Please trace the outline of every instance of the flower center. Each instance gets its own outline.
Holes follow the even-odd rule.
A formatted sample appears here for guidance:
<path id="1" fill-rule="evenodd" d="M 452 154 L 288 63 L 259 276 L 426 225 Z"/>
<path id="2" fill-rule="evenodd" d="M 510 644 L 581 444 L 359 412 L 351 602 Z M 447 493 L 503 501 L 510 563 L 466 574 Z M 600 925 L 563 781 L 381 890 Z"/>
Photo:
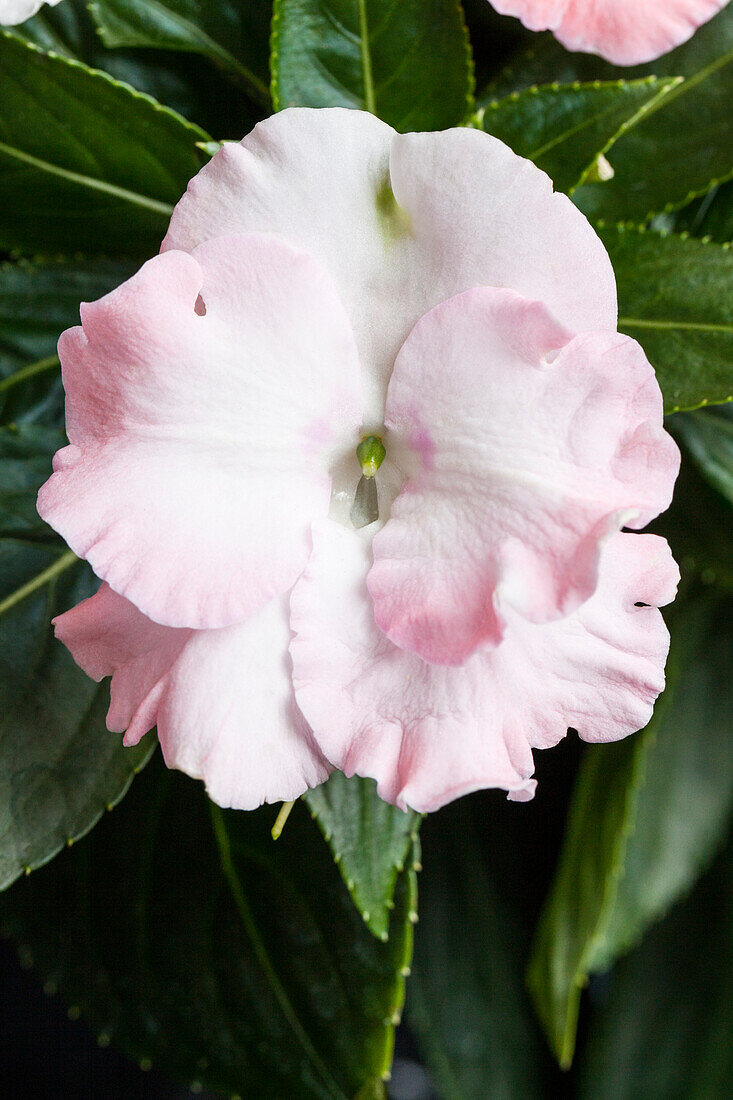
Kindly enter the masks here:
<path id="1" fill-rule="evenodd" d="M 379 519 L 379 503 L 375 475 L 386 456 L 386 450 L 380 437 L 375 435 L 364 436 L 356 449 L 356 456 L 362 471 L 362 476 L 358 482 L 350 515 L 351 524 L 357 529 L 367 526 Z"/>
<path id="2" fill-rule="evenodd" d="M 368 435 L 363 438 L 355 450 L 364 478 L 369 479 L 373 478 L 386 456 L 386 450 L 380 437 L 375 435 Z"/>

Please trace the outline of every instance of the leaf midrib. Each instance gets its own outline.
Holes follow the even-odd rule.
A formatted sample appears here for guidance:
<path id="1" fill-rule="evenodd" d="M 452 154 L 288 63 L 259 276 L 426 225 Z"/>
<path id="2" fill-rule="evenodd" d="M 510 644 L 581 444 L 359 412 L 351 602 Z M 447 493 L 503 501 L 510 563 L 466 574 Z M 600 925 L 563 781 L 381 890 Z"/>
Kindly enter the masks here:
<path id="1" fill-rule="evenodd" d="M 0 601 L 0 617 L 39 589 L 48 584 L 78 561 L 76 554 L 68 550 L 63 553 L 49 566 L 40 572 Z"/>
<path id="2" fill-rule="evenodd" d="M 529 159 L 534 160 L 591 126 L 602 120 L 617 109 L 617 103 L 615 102 L 591 116 L 584 119 L 528 154 Z M 648 113 L 658 98 L 666 100 L 665 89 L 673 86 L 673 82 L 669 81 L 663 88 L 651 86 L 649 98 L 641 104 L 621 123 L 609 142 L 601 152 L 605 152 L 623 132 Z M 649 80 L 642 83 L 650 84 Z"/>
<path id="3" fill-rule="evenodd" d="M 249 85 L 260 101 L 266 106 L 270 106 L 270 94 L 267 85 L 252 71 L 207 34 L 203 29 L 179 13 L 175 12 L 159 0 L 148 0 L 148 7 L 158 11 L 163 18 L 179 28 L 198 45 L 202 53 L 207 54 L 219 60 L 222 64 L 238 73 Z M 91 5 L 92 9 L 97 5 Z"/>
<path id="4" fill-rule="evenodd" d="M 360 40 L 360 54 L 361 58 L 365 108 L 369 112 L 376 115 L 376 99 L 372 68 L 372 64 L 367 11 L 367 0 L 357 0 L 359 18 Z"/>
<path id="5" fill-rule="evenodd" d="M 316 1051 L 297 1015 L 271 961 L 266 948 L 260 936 L 246 898 L 243 887 L 232 858 L 229 838 L 222 811 L 216 804 L 210 802 L 211 817 L 222 870 L 236 908 L 254 951 L 276 999 L 292 1031 L 311 1063 L 333 1095 L 340 1100 L 348 1100 L 345 1095 Z"/>
<path id="6" fill-rule="evenodd" d="M 711 332 L 733 335 L 733 324 L 728 324 L 701 322 L 677 321 L 673 319 L 635 318 L 622 317 L 618 321 L 618 327 L 631 327 L 651 329 L 677 329 L 690 331 Z"/>
<path id="7" fill-rule="evenodd" d="M 72 171 L 36 157 L 4 142 L 0 142 L 0 153 L 12 158 L 48 174 L 56 176 L 76 185 L 101 192 L 169 218 L 173 212 L 173 206 L 96 178 Z"/>

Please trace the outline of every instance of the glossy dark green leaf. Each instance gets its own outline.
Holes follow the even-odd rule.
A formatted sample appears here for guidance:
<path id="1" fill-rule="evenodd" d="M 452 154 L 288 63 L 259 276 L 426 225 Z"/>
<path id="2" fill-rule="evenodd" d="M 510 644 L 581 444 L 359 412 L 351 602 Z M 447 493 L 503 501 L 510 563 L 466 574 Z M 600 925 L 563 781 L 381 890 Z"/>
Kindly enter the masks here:
<path id="1" fill-rule="evenodd" d="M 39 487 L 49 477 L 51 456 L 66 443 L 65 433 L 60 429 L 30 425 L 0 427 L 0 531 L 3 537 L 23 539 L 52 537 L 52 533 L 39 517 L 36 508 L 36 499 Z"/>
<path id="2" fill-rule="evenodd" d="M 668 539 L 674 556 L 681 569 L 683 587 L 688 588 L 697 584 L 733 591 L 733 560 L 730 549 L 733 536 L 733 510 L 725 499 L 719 495 L 701 475 L 687 452 L 683 448 L 682 463 L 671 507 L 653 523 L 652 530 Z M 677 415 L 669 420 L 669 428 L 674 429 Z"/>
<path id="3" fill-rule="evenodd" d="M 318 829 L 298 803 L 280 840 L 270 838 L 271 807 L 250 813 L 223 811 L 209 806 L 201 786 L 153 762 L 120 807 L 79 847 L 6 895 L 1 911 L 7 927 L 32 956 L 39 975 L 56 988 L 108 1042 L 190 1084 L 223 1093 L 268 1100 L 326 1098 L 335 1100 L 376 1095 L 391 1061 L 394 1022 L 401 1010 L 405 971 L 411 956 L 414 871 L 401 876 L 387 944 L 372 937 L 357 913 Z"/>
<path id="4" fill-rule="evenodd" d="M 565 84 L 575 81 L 590 82 L 595 80 L 608 81 L 619 79 L 634 80 L 652 75 L 691 77 L 731 47 L 733 30 L 730 12 L 724 9 L 718 16 L 701 26 L 691 38 L 676 49 L 651 61 L 637 66 L 623 67 L 616 66 L 591 53 L 577 53 L 566 50 L 550 32 L 526 35 L 526 39 L 503 64 L 480 98 L 482 104 L 492 98 L 535 85 L 553 82 Z"/>
<path id="5" fill-rule="evenodd" d="M 521 919 L 513 908 L 504 880 L 493 878 L 484 865 L 482 847 L 491 851 L 493 839 L 479 833 L 470 800 L 464 799 L 427 819 L 423 834 L 424 870 L 420 879 L 420 918 L 411 978 L 408 984 L 407 1020 L 438 1087 L 441 1100 L 531 1100 L 546 1097 L 544 1074 L 546 1058 L 543 1041 L 535 1024 L 524 987 L 523 972 L 526 945 Z"/>
<path id="6" fill-rule="evenodd" d="M 729 404 L 678 416 L 673 421 L 674 432 L 681 438 L 703 474 L 709 482 L 733 505 L 733 405 Z"/>
<path id="7" fill-rule="evenodd" d="M 216 4 L 203 0 L 116 0 L 95 0 L 89 7 L 106 47 L 141 47 L 201 53 L 242 82 L 248 91 L 265 106 L 269 103 L 268 74 L 267 63 L 272 0 L 217 0 Z"/>
<path id="8" fill-rule="evenodd" d="M 291 106 L 336 106 L 367 109 L 401 131 L 438 130 L 461 123 L 472 104 L 473 71 L 465 25 L 458 0 L 402 0 L 400 4 L 382 0 L 274 0 L 272 51 L 273 96 L 276 110 Z"/>
<path id="9" fill-rule="evenodd" d="M 696 408 L 702 405 L 725 402 L 733 398 L 733 296 L 730 291 L 733 274 L 733 251 L 721 246 L 670 234 L 665 235 L 632 227 L 614 227 L 602 225 L 599 232 L 611 258 L 617 278 L 619 298 L 619 329 L 638 340 L 655 368 L 664 397 L 666 412 Z"/>
<path id="10" fill-rule="evenodd" d="M 572 1061 L 581 991 L 590 973 L 605 969 L 640 938 L 644 931 L 687 891 L 722 839 L 733 801 L 733 759 L 729 742 L 732 693 L 730 673 L 733 650 L 733 608 L 730 597 L 712 598 L 688 607 L 675 615 L 667 687 L 646 730 L 620 743 L 587 749 L 572 807 L 557 875 L 538 930 L 529 977 L 537 1010 L 560 1064 L 567 1065 Z"/>
<path id="11" fill-rule="evenodd" d="M 733 182 L 729 181 L 714 188 L 706 195 L 696 200 L 675 214 L 663 216 L 674 218 L 674 230 L 687 232 L 695 237 L 712 239 L 720 243 L 729 243 L 733 241 Z"/>
<path id="12" fill-rule="evenodd" d="M 651 931 L 639 949 L 619 964 L 597 997 L 591 1019 L 588 1047 L 581 1065 L 580 1100 L 723 1100 L 733 1094 L 733 1046 L 729 1040 L 733 1026 L 733 849 L 729 848 L 685 902 L 673 911 L 661 925 Z"/>
<path id="13" fill-rule="evenodd" d="M 149 95 L 191 121 L 214 133 L 240 136 L 249 131 L 260 117 L 261 109 L 244 95 L 233 95 L 231 83 L 221 71 L 215 71 L 203 55 L 148 48 L 105 48 L 84 0 L 63 0 L 63 4 L 52 7 L 44 5 L 36 16 L 12 30 L 45 51 L 80 60 L 92 68 L 99 69 Z M 264 40 L 262 46 L 266 70 L 267 44 Z M 265 15 L 263 27 L 268 23 Z"/>
<path id="14" fill-rule="evenodd" d="M 209 139 L 204 132 L 142 94 L 76 62 L 47 55 L 13 35 L 0 35 L 0 248 L 51 253 L 55 251 L 134 254 L 155 252 L 167 227 L 171 208 L 206 158 L 195 144 Z"/>
<path id="15" fill-rule="evenodd" d="M 606 183 L 587 184 L 575 194 L 574 200 L 590 217 L 644 221 L 653 213 L 678 208 L 733 175 L 731 148 L 733 144 L 733 11 L 729 8 L 695 34 L 690 43 L 653 66 L 656 73 L 681 75 L 686 78 L 616 145 L 611 160 L 615 177 Z"/>
<path id="16" fill-rule="evenodd" d="M 674 85 L 674 81 L 662 81 L 649 77 L 635 82 L 617 81 L 603 83 L 537 86 L 501 99 L 491 100 L 479 113 L 480 128 L 504 141 L 518 154 L 532 160 L 552 178 L 556 189 L 569 193 L 585 181 L 598 161 L 627 130 L 639 122 Z"/>
<path id="17" fill-rule="evenodd" d="M 617 143 L 609 159 L 616 174 L 612 180 L 587 185 L 575 193 L 574 200 L 590 217 L 641 222 L 653 213 L 681 206 L 733 174 L 730 150 L 733 140 L 733 8 L 729 5 L 715 18 L 700 28 L 686 44 L 646 65 L 629 68 L 617 68 L 590 54 L 575 54 L 565 51 L 550 34 L 539 36 L 499 73 L 496 81 L 479 100 L 482 105 L 494 98 L 537 84 L 551 82 L 631 80 L 652 74 L 662 77 L 682 76 L 687 79 Z"/>
<path id="18" fill-rule="evenodd" d="M 406 813 L 378 798 L 375 781 L 356 777 L 348 779 L 340 772 L 335 772 L 327 782 L 303 796 L 331 848 L 347 887 L 366 924 L 377 937 L 386 938 L 398 875 L 402 871 L 420 825 L 421 816 L 413 811 Z"/>
<path id="19" fill-rule="evenodd" d="M 50 474 L 52 454 L 64 441 L 62 430 L 31 425 L 0 428 L 0 889 L 6 886 L 25 871 L 36 868 L 91 828 L 103 813 L 123 796 L 135 771 L 142 767 L 151 749 L 150 738 L 134 750 L 123 750 L 120 736 L 106 731 L 105 716 L 109 701 L 109 687 L 97 685 L 76 667 L 67 651 L 53 637 L 51 618 L 95 592 L 99 582 L 87 567 L 66 550 L 35 512 L 37 490 Z"/>
<path id="20" fill-rule="evenodd" d="M 81 60 L 94 67 L 92 59 L 97 50 L 98 40 L 84 0 L 64 0 L 63 5 L 49 6 L 43 4 L 35 16 L 21 24 L 11 27 L 13 33 L 37 45 L 46 52 L 53 52 L 63 57 Z"/>
<path id="21" fill-rule="evenodd" d="M 56 354 L 57 339 L 63 330 L 79 323 L 79 306 L 81 302 L 94 301 L 130 276 L 134 270 L 133 265 L 100 261 L 94 262 L 32 264 L 22 263 L 0 265 L 0 423 L 40 422 L 59 425 L 63 422 L 63 396 Z"/>
<path id="22" fill-rule="evenodd" d="M 82 836 L 123 796 L 135 772 L 142 767 L 152 747 L 148 738 L 135 750 L 123 750 L 120 736 L 107 732 L 104 722 L 109 700 L 109 687 L 96 685 L 76 667 L 67 651 L 53 638 L 50 618 L 92 594 L 99 583 L 90 571 L 57 546 L 0 537 L 0 888 L 8 885 L 22 873 L 43 865 L 65 845 Z M 24 585 L 32 589 L 23 599 Z M 6 499 L 3 485 L 0 495 Z"/>

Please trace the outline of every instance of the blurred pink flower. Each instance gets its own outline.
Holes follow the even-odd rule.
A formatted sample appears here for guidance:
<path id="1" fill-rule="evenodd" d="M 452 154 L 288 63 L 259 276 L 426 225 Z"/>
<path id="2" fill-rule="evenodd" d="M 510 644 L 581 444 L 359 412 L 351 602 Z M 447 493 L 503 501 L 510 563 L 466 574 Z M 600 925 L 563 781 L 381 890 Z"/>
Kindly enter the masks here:
<path id="1" fill-rule="evenodd" d="M 585 219 L 538 169 L 489 135 L 470 129 L 403 135 L 361 111 L 296 109 L 269 118 L 238 145 L 227 145 L 194 180 L 175 211 L 162 254 L 101 301 L 82 307 L 82 325 L 60 339 L 69 439 L 39 497 L 39 511 L 105 582 L 97 595 L 57 619 L 57 634 L 90 676 L 113 676 L 108 725 L 134 743 L 156 723 L 166 762 L 204 780 L 215 802 L 243 808 L 296 797 L 335 768 L 376 778 L 381 796 L 401 806 L 429 811 L 476 787 L 502 786 L 517 798 L 532 797 L 532 748 L 553 745 L 573 726 L 587 740 L 614 740 L 645 726 L 662 685 L 668 638 L 658 607 L 673 598 L 678 573 L 663 539 L 620 531 L 641 528 L 669 504 L 679 462 L 677 447 L 663 429 L 661 392 L 639 344 L 615 331 L 615 286 L 607 254 Z M 378 470 L 379 518 L 361 527 L 350 519 L 360 468 L 356 449 L 364 435 L 378 435 L 387 454 Z"/>
<path id="2" fill-rule="evenodd" d="M 499 13 L 518 17 L 528 29 L 536 31 L 550 30 L 567 50 L 594 53 L 617 65 L 634 65 L 653 60 L 683 43 L 701 26 L 726 6 L 729 0 L 489 0 Z"/>

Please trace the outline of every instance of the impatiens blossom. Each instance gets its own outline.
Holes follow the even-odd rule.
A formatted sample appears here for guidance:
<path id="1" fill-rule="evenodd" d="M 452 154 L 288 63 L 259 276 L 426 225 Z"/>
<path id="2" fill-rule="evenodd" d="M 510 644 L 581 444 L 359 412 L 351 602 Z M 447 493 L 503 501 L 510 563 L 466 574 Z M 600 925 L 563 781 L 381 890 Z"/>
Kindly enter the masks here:
<path id="1" fill-rule="evenodd" d="M 0 0 L 0 25 L 18 25 L 35 15 L 44 5 L 55 6 L 61 0 Z"/>
<path id="2" fill-rule="evenodd" d="M 639 344 L 617 332 L 614 276 L 606 252 L 586 220 L 541 171 L 490 136 L 472 129 L 401 135 L 370 115 L 356 111 L 291 109 L 262 122 L 241 144 L 225 146 L 193 181 L 175 211 L 161 254 L 104 299 L 81 308 L 82 325 L 60 339 L 69 439 L 39 497 L 39 511 L 104 581 L 98 593 L 56 620 L 57 634 L 91 677 L 113 676 L 108 725 L 132 745 L 155 724 L 167 764 L 203 779 L 217 803 L 244 808 L 297 796 L 336 769 L 376 778 L 380 795 L 402 807 L 429 810 L 478 787 L 501 787 L 520 800 L 534 793 L 532 749 L 554 745 L 572 727 L 587 741 L 615 740 L 645 726 L 662 685 L 669 638 L 658 608 L 673 598 L 678 571 L 662 538 L 635 533 L 668 505 L 679 464 L 678 449 L 663 429 L 660 388 Z M 358 499 L 365 485 L 376 486 L 378 516 L 365 515 Z"/>
<path id="3" fill-rule="evenodd" d="M 729 0 L 489 0 L 499 13 L 518 17 L 527 28 L 535 31 L 550 30 L 567 50 L 595 53 L 618 65 L 633 65 L 653 60 L 683 43 L 701 26 L 726 6 Z"/>

